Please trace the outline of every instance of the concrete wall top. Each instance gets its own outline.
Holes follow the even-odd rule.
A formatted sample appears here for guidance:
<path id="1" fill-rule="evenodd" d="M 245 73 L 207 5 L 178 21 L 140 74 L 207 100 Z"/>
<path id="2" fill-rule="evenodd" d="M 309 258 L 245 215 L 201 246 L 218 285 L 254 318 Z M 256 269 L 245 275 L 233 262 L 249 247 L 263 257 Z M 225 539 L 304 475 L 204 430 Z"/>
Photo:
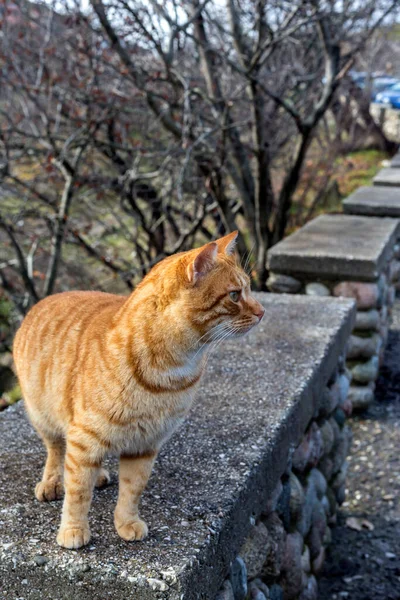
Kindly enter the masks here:
<path id="1" fill-rule="evenodd" d="M 68 551 L 57 546 L 55 539 L 60 517 L 61 503 L 40 504 L 34 499 L 33 490 L 41 475 L 44 453 L 41 443 L 24 415 L 22 403 L 0 413 L 0 578 L 7 587 L 8 598 L 22 597 L 26 599 L 71 598 L 82 600 L 112 596 L 114 600 L 130 598 L 213 599 L 249 529 L 251 516 L 257 516 L 286 468 L 288 453 L 298 443 L 317 406 L 321 392 L 335 368 L 354 323 L 354 304 L 352 300 L 266 294 L 258 294 L 267 311 L 263 323 L 245 338 L 228 342 L 212 354 L 197 400 L 186 422 L 165 446 L 158 459 L 149 486 L 143 495 L 142 516 L 149 523 L 150 535 L 144 542 L 127 544 L 118 537 L 114 529 L 112 516 L 118 488 L 115 483 L 105 490 L 96 491 L 90 515 L 93 538 L 90 546 L 78 551 Z"/>
<path id="2" fill-rule="evenodd" d="M 344 212 L 350 214 L 354 214 L 370 216 L 389 217 L 400 218 L 400 188 L 381 186 L 364 186 L 359 188 L 342 202 Z"/>
<path id="3" fill-rule="evenodd" d="M 344 279 L 362 281 L 375 281 L 393 249 L 394 244 L 400 231 L 400 221 L 396 219 L 345 215 L 321 215 L 270 249 L 268 253 L 268 267 L 273 272 L 339 280 Z"/>

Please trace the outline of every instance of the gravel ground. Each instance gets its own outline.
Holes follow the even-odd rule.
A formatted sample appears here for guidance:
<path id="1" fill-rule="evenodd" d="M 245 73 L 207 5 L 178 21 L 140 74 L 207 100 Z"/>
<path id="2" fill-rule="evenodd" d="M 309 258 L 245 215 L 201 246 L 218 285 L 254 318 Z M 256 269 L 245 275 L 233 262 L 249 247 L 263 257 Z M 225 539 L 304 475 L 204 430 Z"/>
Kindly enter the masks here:
<path id="1" fill-rule="evenodd" d="M 377 386 L 377 402 L 365 413 L 353 419 L 353 442 L 348 479 L 347 501 L 343 505 L 334 533 L 332 546 L 319 583 L 319 600 L 338 600 L 345 597 L 351 600 L 400 600 L 400 503 L 399 499 L 400 485 L 400 300 L 397 301 L 384 364 Z"/>

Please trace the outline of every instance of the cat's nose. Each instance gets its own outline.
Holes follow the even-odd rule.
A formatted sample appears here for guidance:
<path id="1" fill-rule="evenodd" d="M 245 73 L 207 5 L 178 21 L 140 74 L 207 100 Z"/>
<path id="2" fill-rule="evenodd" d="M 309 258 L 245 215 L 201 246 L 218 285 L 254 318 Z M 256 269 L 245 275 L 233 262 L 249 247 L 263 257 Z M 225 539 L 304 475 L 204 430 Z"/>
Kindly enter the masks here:
<path id="1" fill-rule="evenodd" d="M 261 321 L 265 313 L 265 309 L 261 306 L 254 310 L 254 315 L 258 317 L 259 319 L 259 321 Z"/>

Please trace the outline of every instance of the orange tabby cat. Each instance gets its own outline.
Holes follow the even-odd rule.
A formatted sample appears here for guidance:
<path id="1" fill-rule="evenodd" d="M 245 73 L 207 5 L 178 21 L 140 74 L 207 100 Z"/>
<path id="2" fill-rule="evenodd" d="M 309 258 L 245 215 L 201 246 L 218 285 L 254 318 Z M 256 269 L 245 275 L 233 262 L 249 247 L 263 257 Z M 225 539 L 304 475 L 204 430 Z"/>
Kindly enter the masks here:
<path id="1" fill-rule="evenodd" d="M 248 277 L 235 261 L 234 249 L 237 231 L 200 248 L 168 257 L 156 265 L 128 298 L 97 292 L 67 292 L 47 297 L 32 308 L 15 337 L 14 358 L 28 414 L 48 450 L 42 481 L 36 485 L 35 495 L 39 501 L 52 501 L 65 495 L 61 523 L 57 538 L 59 545 L 68 548 L 79 548 L 90 541 L 88 517 L 93 488 L 108 483 L 109 475 L 101 466 L 106 453 L 115 453 L 120 456 L 118 501 L 115 512 L 115 526 L 119 535 L 127 541 L 144 539 L 148 527 L 139 517 L 138 508 L 141 495 L 148 481 L 157 452 L 188 412 L 205 365 L 208 350 L 213 341 L 245 333 L 260 321 L 264 313 L 263 307 L 251 296 Z"/>

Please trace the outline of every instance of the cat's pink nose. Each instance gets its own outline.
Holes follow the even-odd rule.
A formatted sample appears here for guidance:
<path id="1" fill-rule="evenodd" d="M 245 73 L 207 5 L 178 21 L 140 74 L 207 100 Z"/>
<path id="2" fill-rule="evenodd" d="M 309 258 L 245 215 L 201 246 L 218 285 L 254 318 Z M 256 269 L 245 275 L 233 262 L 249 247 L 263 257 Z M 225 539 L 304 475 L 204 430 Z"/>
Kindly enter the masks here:
<path id="1" fill-rule="evenodd" d="M 256 308 L 258 309 L 254 311 L 255 317 L 256 315 L 259 319 L 259 321 L 261 321 L 265 313 L 265 309 L 264 308 L 260 306 L 260 308 Z"/>

